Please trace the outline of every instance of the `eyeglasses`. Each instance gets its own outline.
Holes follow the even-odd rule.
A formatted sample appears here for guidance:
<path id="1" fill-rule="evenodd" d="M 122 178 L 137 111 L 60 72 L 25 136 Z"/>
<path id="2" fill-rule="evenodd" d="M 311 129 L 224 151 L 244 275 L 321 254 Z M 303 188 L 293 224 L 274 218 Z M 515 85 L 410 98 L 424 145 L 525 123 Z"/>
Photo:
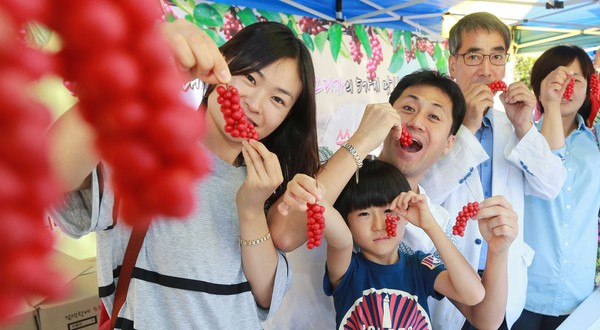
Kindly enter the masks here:
<path id="1" fill-rule="evenodd" d="M 471 66 L 477 66 L 483 63 L 484 58 L 487 57 L 492 65 L 500 66 L 505 65 L 509 57 L 509 54 L 500 52 L 496 53 L 488 54 L 484 54 L 473 52 L 467 52 L 469 53 L 458 54 L 455 56 L 462 56 L 464 61 L 466 65 Z"/>

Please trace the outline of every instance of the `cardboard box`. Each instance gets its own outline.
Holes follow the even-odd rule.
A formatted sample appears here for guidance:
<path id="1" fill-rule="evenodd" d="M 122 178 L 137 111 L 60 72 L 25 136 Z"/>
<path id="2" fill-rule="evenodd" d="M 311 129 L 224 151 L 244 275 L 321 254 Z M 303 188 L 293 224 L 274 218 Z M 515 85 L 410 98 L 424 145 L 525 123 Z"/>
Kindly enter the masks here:
<path id="1" fill-rule="evenodd" d="M 55 250 L 55 253 L 51 257 L 51 267 L 55 270 L 60 272 L 62 276 L 61 281 L 54 284 L 59 287 L 63 287 L 83 273 L 88 270 L 93 266 L 90 262 L 77 259 L 70 256 L 59 251 Z M 46 299 L 46 297 L 38 296 L 36 297 L 30 297 L 28 300 L 30 306 L 36 306 Z"/>
<path id="2" fill-rule="evenodd" d="M 79 260 L 59 251 L 55 251 L 51 258 L 51 267 L 62 274 L 61 280 L 54 285 L 64 288 L 65 296 L 58 300 L 50 300 L 41 296 L 31 297 L 27 299 L 29 306 L 24 306 L 21 312 L 15 316 L 15 322 L 0 326 L 0 330 L 59 330 L 97 329 L 100 312 L 95 258 L 84 260 Z"/>
<path id="3" fill-rule="evenodd" d="M 97 273 L 88 273 L 79 276 L 69 283 L 71 291 L 70 296 L 55 302 L 45 301 L 37 306 L 37 318 L 39 326 L 39 330 L 85 330 L 98 329 L 99 324 L 100 306 L 100 299 L 98 295 Z"/>
<path id="4" fill-rule="evenodd" d="M 0 330 L 38 330 L 35 318 L 36 312 L 36 308 L 26 305 L 24 305 L 19 313 L 5 323 L 0 326 Z"/>

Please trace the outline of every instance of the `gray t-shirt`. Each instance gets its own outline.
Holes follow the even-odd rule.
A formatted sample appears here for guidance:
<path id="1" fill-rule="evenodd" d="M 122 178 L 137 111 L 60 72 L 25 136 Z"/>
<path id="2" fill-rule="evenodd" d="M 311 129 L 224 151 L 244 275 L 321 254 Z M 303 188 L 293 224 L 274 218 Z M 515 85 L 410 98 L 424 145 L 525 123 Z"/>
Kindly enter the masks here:
<path id="1" fill-rule="evenodd" d="M 260 324 L 278 308 L 285 293 L 291 283 L 291 272 L 284 254 L 280 251 L 270 311 L 257 306 L 242 268 L 236 201 L 236 193 L 246 177 L 246 167 L 234 167 L 208 152 L 212 159 L 212 171 L 200 180 L 195 189 L 197 204 L 194 213 L 184 220 L 156 219 L 150 226 L 139 254 L 127 295 L 127 299 L 119 313 L 117 328 L 132 329 L 262 329 Z M 93 172 L 93 188 L 86 191 L 71 193 L 64 206 L 56 215 L 58 225 L 71 236 L 80 237 L 92 231 L 97 231 L 97 256 L 99 291 L 110 316 L 120 268 L 131 231 L 129 227 L 121 220 L 112 228 L 112 214 L 114 197 L 107 180 L 103 183 L 105 188 L 100 199 L 97 171 Z"/>

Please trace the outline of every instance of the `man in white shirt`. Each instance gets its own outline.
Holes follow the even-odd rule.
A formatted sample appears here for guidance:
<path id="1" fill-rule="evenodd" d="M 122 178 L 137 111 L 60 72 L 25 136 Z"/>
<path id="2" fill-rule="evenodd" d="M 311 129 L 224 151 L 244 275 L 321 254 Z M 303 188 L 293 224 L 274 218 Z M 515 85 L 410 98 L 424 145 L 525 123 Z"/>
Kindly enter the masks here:
<path id="1" fill-rule="evenodd" d="M 533 125 L 531 115 L 536 103 L 535 97 L 523 82 L 516 82 L 510 85 L 499 96 L 505 111 L 492 109 L 494 95 L 488 84 L 503 79 L 511 40 L 510 31 L 504 23 L 490 13 L 481 12 L 464 16 L 451 28 L 449 42 L 450 53 L 449 62 L 450 73 L 462 90 L 467 103 L 467 113 L 450 152 L 431 167 L 421 182 L 433 202 L 441 205 L 452 214 L 457 214 L 467 202 L 481 201 L 492 196 L 502 195 L 511 204 L 519 219 L 523 219 L 524 197 L 526 193 L 547 199 L 554 198 L 561 190 L 566 174 L 560 158 L 551 151 L 546 141 Z M 523 222 L 519 221 L 518 236 L 510 247 L 508 270 L 508 299 L 505 322 L 501 328 L 510 328 L 523 309 L 527 284 L 527 268 L 531 263 L 534 252 L 523 240 Z M 488 246 L 477 226 L 467 225 L 464 236 L 457 240 L 457 246 L 476 270 L 488 272 L 489 263 L 486 259 Z M 447 298 L 439 302 L 429 299 L 434 328 L 459 329 L 465 324 L 465 329 L 473 329 Z M 454 219 L 447 226 L 446 231 L 451 233 Z"/>

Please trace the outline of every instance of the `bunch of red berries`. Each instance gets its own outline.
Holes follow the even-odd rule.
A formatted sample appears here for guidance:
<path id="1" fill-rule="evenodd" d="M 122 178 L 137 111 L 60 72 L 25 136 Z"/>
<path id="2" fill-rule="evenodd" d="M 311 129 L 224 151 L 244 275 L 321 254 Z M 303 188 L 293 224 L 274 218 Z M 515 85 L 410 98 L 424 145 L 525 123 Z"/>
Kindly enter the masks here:
<path id="1" fill-rule="evenodd" d="M 409 63 L 413 60 L 416 59 L 416 52 L 417 48 L 416 43 L 416 38 L 412 33 L 408 31 L 404 31 L 404 33 L 409 34 L 410 34 L 410 43 L 405 45 L 404 49 L 406 62 Z"/>
<path id="2" fill-rule="evenodd" d="M 158 214 L 167 217 L 183 217 L 192 211 L 195 204 L 193 191 L 197 180 L 208 171 L 209 162 L 197 144 L 202 134 L 204 115 L 194 111 L 180 97 L 179 88 L 182 81 L 177 69 L 171 62 L 172 54 L 155 26 L 162 13 L 158 2 L 142 6 L 135 0 L 111 1 L 79 1 L 68 6 L 61 5 L 62 0 L 53 0 L 52 8 L 61 8 L 49 26 L 61 35 L 65 45 L 58 56 L 63 65 L 62 72 L 65 80 L 77 82 L 79 101 L 78 107 L 84 119 L 90 123 L 96 132 L 98 149 L 102 158 L 109 164 L 112 170 L 112 186 L 120 201 L 121 218 L 130 224 L 149 221 Z M 137 15 L 129 15 L 133 10 Z"/>
<path id="3" fill-rule="evenodd" d="M 462 211 L 459 212 L 456 218 L 456 222 L 452 229 L 453 229 L 453 235 L 464 236 L 464 232 L 467 224 L 467 221 L 478 213 L 479 209 L 479 202 L 469 202 L 467 205 L 463 206 Z"/>
<path id="4" fill-rule="evenodd" d="M 500 91 L 505 92 L 507 88 L 507 87 L 506 83 L 500 80 L 497 80 L 487 85 L 491 90 L 491 92 L 495 94 L 496 92 Z"/>
<path id="5" fill-rule="evenodd" d="M 230 11 L 227 12 L 224 16 L 224 20 L 222 30 L 225 36 L 225 39 L 228 40 L 240 31 L 244 27 L 232 7 Z"/>
<path id="6" fill-rule="evenodd" d="M 575 78 L 572 78 L 569 83 L 568 83 L 564 92 L 562 98 L 566 100 L 571 100 L 574 90 Z"/>
<path id="7" fill-rule="evenodd" d="M 369 35 L 369 41 L 371 46 L 372 52 L 372 56 L 368 59 L 367 64 L 367 78 L 370 80 L 374 80 L 376 77 L 376 70 L 383 60 L 383 56 L 382 47 L 376 33 L 372 29 Z"/>
<path id="8" fill-rule="evenodd" d="M 316 204 L 307 203 L 307 208 L 306 212 L 307 218 L 307 231 L 306 233 L 308 238 L 307 245 L 307 249 L 312 249 L 321 245 L 321 240 L 325 226 L 325 219 L 323 216 L 325 209 L 322 205 Z"/>
<path id="9" fill-rule="evenodd" d="M 433 57 L 434 51 L 434 46 L 432 42 L 429 39 L 425 38 L 418 37 L 416 40 L 415 44 L 417 48 L 418 51 L 427 53 L 431 56 Z"/>
<path id="10" fill-rule="evenodd" d="M 316 35 L 323 31 L 325 31 L 325 27 L 323 26 L 328 22 L 324 20 L 316 18 L 308 17 L 303 17 L 299 20 L 298 24 L 301 30 L 302 31 L 307 33 L 311 35 Z"/>
<path id="11" fill-rule="evenodd" d="M 599 78 L 597 73 L 593 73 L 590 78 L 589 87 L 590 85 L 590 94 L 593 95 L 598 95 L 600 92 L 600 87 Z"/>
<path id="12" fill-rule="evenodd" d="M 412 135 L 403 125 L 402 129 L 400 141 L 402 147 L 407 147 L 411 145 L 413 143 L 412 139 Z"/>
<path id="13" fill-rule="evenodd" d="M 360 41 L 357 35 L 355 33 L 349 43 L 350 45 L 350 51 L 352 58 L 352 59 L 355 63 L 360 64 L 362 59 L 363 55 L 360 49 L 361 45 Z"/>
<path id="14" fill-rule="evenodd" d="M 0 258 L 0 328 L 3 328 L 2 323 L 17 312 L 26 302 L 26 298 L 37 296 L 48 296 L 57 297 L 62 289 L 55 285 L 60 279 L 60 274 L 53 269 L 49 259 L 54 241 L 52 233 L 45 227 L 46 209 L 59 200 L 61 190 L 57 181 L 53 177 L 50 165 L 46 131 L 51 121 L 51 116 L 47 108 L 30 97 L 30 85 L 43 75 L 55 72 L 56 64 L 52 56 L 27 46 L 20 32 L 29 19 L 39 21 L 46 17 L 50 9 L 44 2 L 31 0 L 26 2 L 14 1 L 0 1 L 0 16 L 4 17 L 0 22 Z"/>
<path id="15" fill-rule="evenodd" d="M 396 234 L 397 225 L 397 221 L 400 219 L 399 216 L 392 216 L 392 214 L 388 213 L 385 220 L 386 226 L 386 230 L 389 238 L 390 237 L 396 237 L 397 233 Z"/>
<path id="16" fill-rule="evenodd" d="M 259 136 L 252 122 L 248 122 L 244 109 L 240 105 L 240 97 L 236 88 L 232 86 L 228 86 L 228 89 L 223 86 L 218 86 L 216 90 L 219 95 L 217 101 L 221 106 L 221 111 L 223 114 L 226 121 L 224 129 L 225 131 L 235 138 L 239 137 L 244 138 L 258 140 Z"/>

